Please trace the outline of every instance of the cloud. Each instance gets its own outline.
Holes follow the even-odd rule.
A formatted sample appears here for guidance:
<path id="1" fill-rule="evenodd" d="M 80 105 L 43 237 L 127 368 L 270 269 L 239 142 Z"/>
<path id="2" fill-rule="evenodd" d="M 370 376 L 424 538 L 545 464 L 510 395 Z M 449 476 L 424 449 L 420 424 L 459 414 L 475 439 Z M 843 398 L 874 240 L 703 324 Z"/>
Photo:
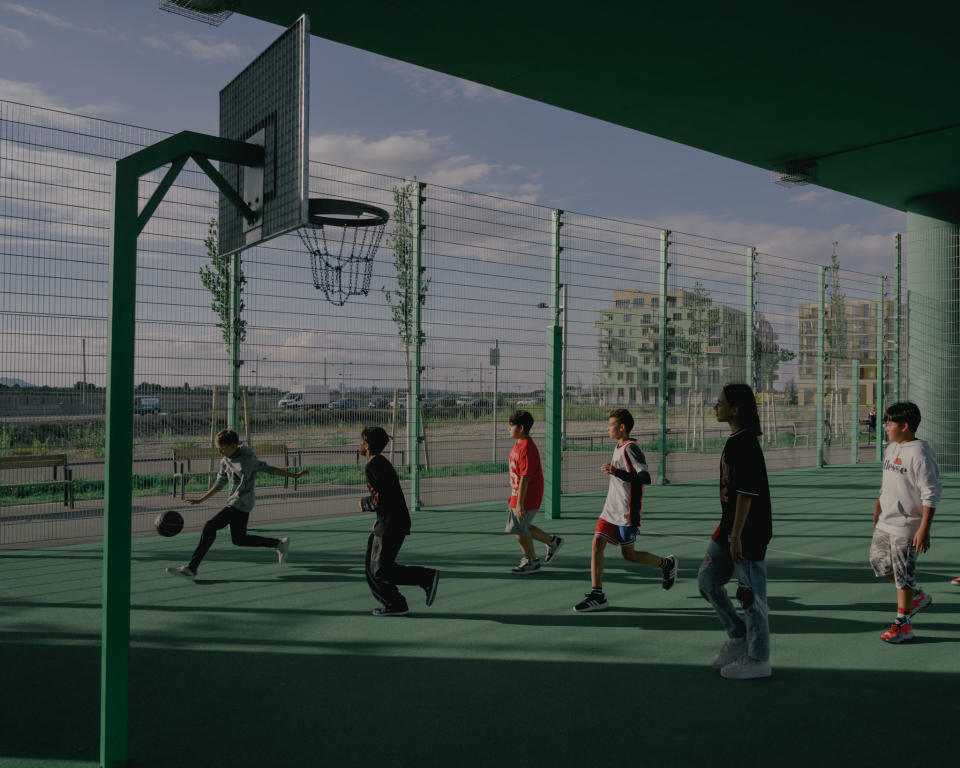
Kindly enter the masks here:
<path id="1" fill-rule="evenodd" d="M 40 84 L 0 78 L 0 99 L 32 106 L 90 115 L 105 116 L 118 114 L 126 111 L 124 107 L 113 103 L 85 104 L 66 101 L 50 94 Z"/>
<path id="2" fill-rule="evenodd" d="M 447 75 L 397 60 L 383 59 L 376 63 L 381 69 L 398 77 L 409 87 L 418 93 L 430 95 L 445 101 L 450 101 L 461 98 L 471 100 L 503 102 L 518 98 L 512 94 L 481 84 Z"/>
<path id="3" fill-rule="evenodd" d="M 19 29 L 4 26 L 0 26 L 0 46 L 20 48 L 25 49 L 31 46 L 33 42 L 31 38 Z"/>
<path id="4" fill-rule="evenodd" d="M 6 2 L 0 2 L 0 7 L 25 17 L 63 29 L 70 28 L 74 25 L 67 20 L 46 12 L 18 4 Z"/>
<path id="5" fill-rule="evenodd" d="M 185 56 L 195 60 L 207 62 L 216 62 L 240 60 L 245 60 L 250 58 L 246 48 L 228 40 L 219 40 L 193 36 L 182 33 L 169 33 L 162 36 L 156 35 L 142 37 L 142 43 L 156 50 L 168 51 L 175 55 Z"/>
<path id="6" fill-rule="evenodd" d="M 374 169 L 378 172 L 409 179 L 415 177 L 437 185 L 459 188 L 470 186 L 476 191 L 513 197 L 528 202 L 535 202 L 540 186 L 530 180 L 536 175 L 521 166 L 506 167 L 486 162 L 458 152 L 452 137 L 431 135 L 425 128 L 396 134 L 378 139 L 370 139 L 354 134 L 333 134 L 313 136 L 310 141 L 310 156 L 312 160 L 353 168 Z"/>

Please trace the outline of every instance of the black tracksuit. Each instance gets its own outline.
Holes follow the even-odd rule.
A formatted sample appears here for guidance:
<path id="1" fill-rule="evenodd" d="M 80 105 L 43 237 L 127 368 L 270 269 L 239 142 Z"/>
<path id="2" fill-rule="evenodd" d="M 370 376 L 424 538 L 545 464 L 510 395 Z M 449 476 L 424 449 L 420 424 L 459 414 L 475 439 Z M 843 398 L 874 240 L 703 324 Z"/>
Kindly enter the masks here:
<path id="1" fill-rule="evenodd" d="M 366 578 L 374 597 L 390 611 L 406 610 L 408 604 L 396 585 L 413 585 L 428 589 L 433 582 L 433 569 L 416 566 L 405 566 L 394 562 L 406 536 L 410 533 L 411 523 L 409 513 L 397 473 L 391 463 L 381 455 L 376 455 L 366 464 L 365 471 L 368 488 L 373 492 L 360 503 L 365 511 L 376 511 L 377 519 L 373 532 L 369 537 L 366 554 Z"/>

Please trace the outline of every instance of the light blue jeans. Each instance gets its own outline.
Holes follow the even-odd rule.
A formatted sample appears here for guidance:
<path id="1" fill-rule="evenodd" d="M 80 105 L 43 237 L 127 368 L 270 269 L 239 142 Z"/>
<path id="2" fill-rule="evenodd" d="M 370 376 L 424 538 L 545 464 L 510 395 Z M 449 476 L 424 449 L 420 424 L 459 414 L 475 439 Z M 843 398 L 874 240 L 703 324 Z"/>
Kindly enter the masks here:
<path id="1" fill-rule="evenodd" d="M 769 660 L 770 648 L 768 610 L 766 590 L 766 571 L 764 561 L 743 560 L 739 564 L 734 562 L 727 548 L 711 540 L 698 575 L 698 584 L 700 592 L 714 608 L 728 637 L 733 639 L 746 637 L 748 655 L 759 662 Z M 727 592 L 726 586 L 736 571 L 738 581 L 737 597 L 743 608 L 744 619 L 740 618 Z"/>

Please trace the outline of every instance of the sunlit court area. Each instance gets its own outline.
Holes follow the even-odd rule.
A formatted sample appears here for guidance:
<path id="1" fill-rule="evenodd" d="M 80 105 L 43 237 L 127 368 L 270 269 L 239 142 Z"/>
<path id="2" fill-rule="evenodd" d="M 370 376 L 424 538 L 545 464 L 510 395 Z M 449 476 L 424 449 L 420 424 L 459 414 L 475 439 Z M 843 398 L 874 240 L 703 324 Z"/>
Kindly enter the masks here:
<path id="1" fill-rule="evenodd" d="M 938 81 L 863 66 L 884 56 L 893 21 L 835 8 L 830 29 L 792 18 L 796 40 L 815 36 L 824 55 L 796 61 L 776 17 L 745 26 L 740 16 L 636 6 L 616 25 L 575 24 L 543 3 L 520 4 L 510 25 L 434 0 L 410 10 L 378 0 L 357 11 L 312 0 L 141 0 L 129 18 L 81 19 L 69 3 L 0 3 L 0 145 L 0 766 L 371 766 L 614 765 L 638 760 L 676 765 L 874 765 L 906 750 L 931 768 L 957 764 L 953 725 L 960 661 L 960 292 L 960 108 L 943 100 Z M 742 611 L 769 609 L 770 657 L 765 673 L 729 680 L 727 634 L 703 588 L 707 549 L 733 481 L 731 441 L 756 410 L 748 444 L 769 472 L 770 506 L 750 490 L 755 518 L 772 508 L 764 601 L 743 564 L 727 586 Z M 903 526 L 932 523 L 907 599 L 875 573 L 874 508 L 892 473 L 912 488 Z M 527 493 L 517 453 L 528 418 L 543 478 L 534 563 L 505 529 L 507 499 Z M 599 514 L 617 505 L 643 516 L 636 545 L 656 568 L 607 542 L 603 590 L 590 579 Z M 391 600 L 375 570 L 392 514 L 412 524 L 398 557 L 428 580 Z M 74 73 L 42 71 L 36 49 L 77 40 L 101 40 L 106 76 L 85 48 Z M 944 41 L 904 42 L 926 73 L 954 71 L 958 60 L 943 24 Z M 899 451 L 916 436 L 939 471 L 923 474 Z M 72 99 L 50 96 L 80 74 L 98 86 Z M 883 414 L 905 400 L 920 408 L 919 428 Z M 749 408 L 731 402 L 730 384 L 747 384 Z M 684 29 L 683 53 L 655 30 Z M 913 562 L 895 562 L 892 579 L 913 578 Z M 882 105 L 888 92 L 909 93 L 909 104 Z M 669 554 L 679 559 L 676 584 L 668 583 Z"/>

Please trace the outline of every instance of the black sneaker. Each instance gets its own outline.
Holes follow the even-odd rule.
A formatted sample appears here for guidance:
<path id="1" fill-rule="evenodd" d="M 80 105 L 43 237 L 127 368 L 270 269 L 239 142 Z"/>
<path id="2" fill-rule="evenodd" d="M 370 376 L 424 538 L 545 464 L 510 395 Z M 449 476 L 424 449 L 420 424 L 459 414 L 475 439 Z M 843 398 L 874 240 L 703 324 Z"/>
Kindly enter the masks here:
<path id="1" fill-rule="evenodd" d="M 380 607 L 373 610 L 371 615 L 380 617 L 385 616 L 403 616 L 408 615 L 409 611 L 407 607 L 399 608 L 394 608 Z"/>
<path id="2" fill-rule="evenodd" d="M 663 559 L 661 566 L 662 576 L 662 588 L 667 591 L 675 584 L 678 571 L 678 558 L 674 555 L 669 555 Z"/>
<path id="3" fill-rule="evenodd" d="M 430 586 L 425 588 L 426 594 L 426 605 L 431 606 L 435 600 L 439 578 L 439 571 L 434 568 L 433 574 L 433 578 Z"/>
<path id="4" fill-rule="evenodd" d="M 604 610 L 608 608 L 609 604 L 605 596 L 602 592 L 598 593 L 592 592 L 587 593 L 584 600 L 573 607 L 576 612 L 587 612 Z"/>
<path id="5" fill-rule="evenodd" d="M 564 540 L 561 537 L 553 536 L 547 546 L 547 553 L 544 559 L 544 564 L 549 564 L 563 544 Z"/>

